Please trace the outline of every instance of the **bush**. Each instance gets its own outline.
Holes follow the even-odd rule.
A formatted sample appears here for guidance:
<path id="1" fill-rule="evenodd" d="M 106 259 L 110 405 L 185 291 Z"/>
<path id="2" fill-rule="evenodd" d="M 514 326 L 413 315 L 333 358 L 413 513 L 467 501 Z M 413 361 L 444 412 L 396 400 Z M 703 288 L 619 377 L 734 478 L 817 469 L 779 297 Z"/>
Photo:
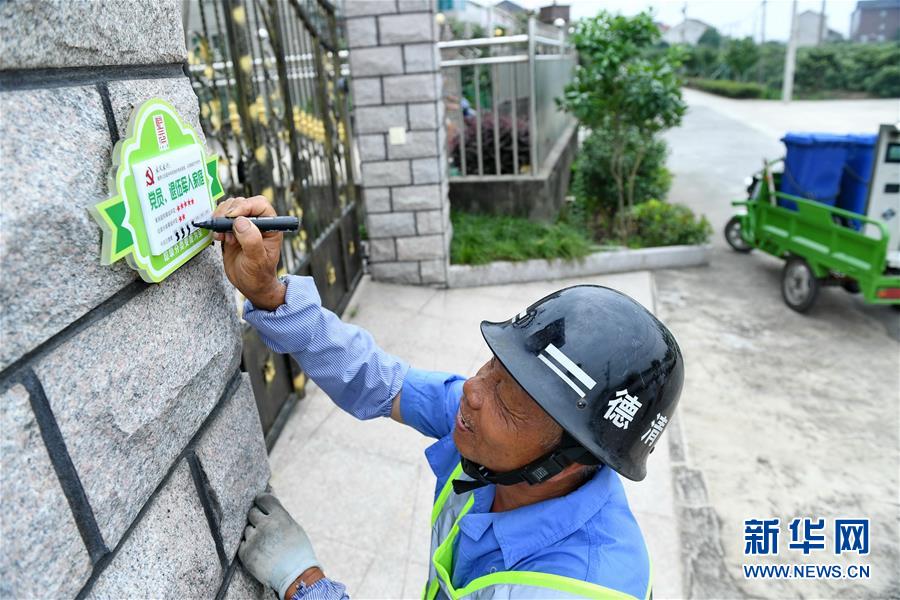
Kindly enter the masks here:
<path id="1" fill-rule="evenodd" d="M 565 87 L 563 98 L 556 100 L 562 108 L 575 116 L 581 124 L 595 131 L 605 131 L 612 156 L 608 163 L 608 171 L 616 187 L 617 212 L 634 205 L 638 174 L 635 169 L 628 170 L 625 165 L 625 158 L 633 156 L 633 164 L 639 166 L 648 145 L 644 140 L 651 140 L 663 131 L 680 124 L 687 107 L 681 95 L 682 82 L 678 73 L 682 52 L 678 49 L 659 47 L 660 32 L 648 11 L 629 18 L 602 10 L 595 18 L 577 21 L 571 38 L 578 52 L 579 60 L 572 79 Z"/>
<path id="2" fill-rule="evenodd" d="M 612 145 L 606 130 L 592 131 L 583 142 L 573 167 L 572 192 L 576 199 L 575 205 L 570 209 L 569 222 L 585 225 L 596 239 L 608 237 L 610 225 L 617 209 L 617 195 L 615 183 L 610 172 L 610 164 L 612 157 Z M 639 204 L 653 198 L 665 198 L 671 184 L 671 174 L 666 168 L 667 145 L 662 139 L 654 138 L 647 142 L 633 136 L 626 147 L 630 148 L 637 144 L 646 145 L 645 153 L 637 172 L 635 182 L 634 203 Z M 624 166 L 629 172 L 634 166 L 634 155 L 629 153 L 624 156 Z"/>
<path id="3" fill-rule="evenodd" d="M 515 129 L 512 118 L 501 114 L 498 120 L 499 128 L 495 126 L 492 112 L 481 117 L 481 139 L 482 163 L 485 175 L 496 175 L 494 134 L 499 134 L 499 150 L 501 174 L 516 174 L 513 147 L 514 129 L 516 133 L 519 172 L 525 172 L 526 168 L 533 172 L 530 166 L 530 144 L 528 119 L 518 117 Z M 464 121 L 465 129 L 464 133 L 466 169 L 466 175 L 478 174 L 478 122 L 475 116 L 465 116 Z M 462 175 L 462 163 L 460 139 L 460 133 L 455 126 L 448 131 L 448 144 L 452 174 Z"/>
<path id="4" fill-rule="evenodd" d="M 862 44 L 841 42 L 799 48 L 797 52 L 797 66 L 795 74 L 795 92 L 797 97 L 818 98 L 863 94 L 880 97 L 900 97 L 900 42 L 891 42 Z M 761 45 L 754 45 L 755 51 L 751 52 L 748 44 L 743 52 L 731 39 L 719 48 L 698 45 L 682 47 L 684 74 L 690 78 L 725 80 L 736 79 L 757 80 L 769 90 L 768 97 L 777 97 L 782 83 L 786 47 L 784 43 L 771 41 Z M 739 66 L 734 63 L 734 59 L 748 58 L 747 63 Z M 707 91 L 729 95 L 729 90 L 720 91 L 716 88 Z M 695 82 L 694 88 L 705 89 Z M 767 97 L 763 96 L 730 96 L 735 97 Z M 730 61 L 728 52 L 729 46 L 732 50 Z M 756 54 L 750 65 L 751 54 Z"/>
<path id="5" fill-rule="evenodd" d="M 725 74 L 728 79 L 741 81 L 745 81 L 749 79 L 751 74 L 756 74 L 751 72 L 758 62 L 760 57 L 760 53 L 757 45 L 750 36 L 742 39 L 729 39 L 725 45 L 722 55 L 722 63 L 726 67 Z"/>
<path id="6" fill-rule="evenodd" d="M 691 77 L 708 78 L 714 77 L 720 69 L 719 58 L 720 51 L 717 48 L 705 45 L 692 46 L 683 47 L 684 53 L 683 64 L 685 73 Z"/>
<path id="7" fill-rule="evenodd" d="M 900 97 L 900 66 L 896 65 L 882 67 L 866 84 L 866 91 L 875 96 L 886 98 L 891 98 Z"/>
<path id="8" fill-rule="evenodd" d="M 581 231 L 565 223 L 547 224 L 516 217 L 477 215 L 453 211 L 451 215 L 453 234 L 451 245 L 451 263 L 476 265 L 498 260 L 517 261 L 540 258 L 562 258 L 569 259 L 582 257 L 590 253 L 592 248 L 589 240 Z"/>
<path id="9" fill-rule="evenodd" d="M 900 95 L 899 84 L 896 77 L 896 68 L 900 63 L 900 42 L 874 44 L 835 44 L 826 46 L 820 49 L 803 48 L 798 51 L 797 66 L 798 70 L 806 68 L 810 61 L 815 59 L 817 64 L 811 64 L 812 68 L 819 68 L 818 77 L 806 85 L 814 91 L 835 89 L 834 83 L 843 80 L 847 83 L 841 90 L 868 93 L 875 96 L 888 97 Z M 827 58 L 827 64 L 823 65 L 823 58 Z"/>
<path id="10" fill-rule="evenodd" d="M 683 205 L 668 204 L 654 199 L 633 208 L 619 217 L 620 227 L 626 237 L 627 244 L 632 247 L 648 247 L 706 243 L 713 230 L 704 215 L 698 221 L 690 208 Z"/>
<path id="11" fill-rule="evenodd" d="M 688 80 L 689 87 L 695 88 L 707 92 L 732 98 L 767 98 L 767 92 L 766 87 L 755 83 L 724 80 L 718 80 L 695 78 Z"/>
<path id="12" fill-rule="evenodd" d="M 776 91 L 779 99 L 783 83 L 783 74 L 786 51 L 786 47 L 783 43 L 777 42 L 767 42 L 760 47 L 760 61 L 756 66 L 757 72 L 762 71 L 762 81 L 756 81 L 763 84 L 771 91 Z"/>
<path id="13" fill-rule="evenodd" d="M 842 63 L 842 56 L 838 46 L 827 45 L 818 47 L 803 48 L 803 52 L 798 52 L 797 65 L 794 80 L 794 86 L 798 91 L 839 90 L 849 90 L 848 83 Z"/>

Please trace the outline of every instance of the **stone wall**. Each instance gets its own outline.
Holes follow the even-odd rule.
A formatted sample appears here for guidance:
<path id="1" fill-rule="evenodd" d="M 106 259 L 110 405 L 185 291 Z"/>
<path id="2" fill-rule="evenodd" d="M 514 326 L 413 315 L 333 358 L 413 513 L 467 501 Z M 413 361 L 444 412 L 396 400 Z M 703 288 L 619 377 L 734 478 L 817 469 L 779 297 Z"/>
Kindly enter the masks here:
<path id="1" fill-rule="evenodd" d="M 451 230 L 449 216 L 448 181 L 441 79 L 436 45 L 437 37 L 433 2 L 429 0 L 353 0 L 345 3 L 346 25 L 355 112 L 355 131 L 359 151 L 369 245 L 369 261 L 373 277 L 380 280 L 405 283 L 446 284 Z M 398 142 L 397 133 L 406 140 Z"/>
<path id="2" fill-rule="evenodd" d="M 239 372 L 241 338 L 230 284 L 225 280 L 218 248 L 208 248 L 160 285 L 146 285 L 124 262 L 107 268 L 99 264 L 101 233 L 86 208 L 108 196 L 107 181 L 114 144 L 124 132 L 131 109 L 152 95 L 168 99 L 199 132 L 197 101 L 183 68 L 186 56 L 179 0 L 130 1 L 21 0 L 0 4 L 0 185 L 4 191 L 0 231 L 0 339 L 0 411 L 2 415 L 2 543 L 0 547 L 0 597 L 262 597 L 266 592 L 242 571 L 234 558 L 252 496 L 265 489 L 270 474 L 258 414 L 247 377 Z"/>

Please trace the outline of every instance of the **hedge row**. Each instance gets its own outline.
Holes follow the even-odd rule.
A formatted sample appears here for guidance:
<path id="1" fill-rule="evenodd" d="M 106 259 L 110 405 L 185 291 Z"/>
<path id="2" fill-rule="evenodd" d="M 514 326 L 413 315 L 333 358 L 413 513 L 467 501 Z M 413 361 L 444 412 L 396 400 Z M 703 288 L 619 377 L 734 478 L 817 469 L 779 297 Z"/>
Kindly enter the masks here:
<path id="1" fill-rule="evenodd" d="M 687 86 L 711 93 L 732 98 L 767 98 L 767 89 L 763 86 L 756 83 L 748 82 L 741 82 L 726 80 L 719 80 L 696 78 L 687 79 Z"/>
<path id="2" fill-rule="evenodd" d="M 873 44 L 841 43 L 827 43 L 821 46 L 798 48 L 794 87 L 795 97 L 838 97 L 849 94 L 863 94 L 876 97 L 890 98 L 900 96 L 900 41 Z M 683 47 L 683 72 L 686 77 L 693 78 L 753 82 L 765 85 L 768 89 L 768 98 L 776 98 L 782 86 L 785 55 L 785 44 L 777 42 L 768 42 L 763 45 L 754 44 L 750 38 L 741 40 L 725 39 L 716 47 L 702 44 Z M 659 48 L 654 51 L 663 52 L 665 48 Z"/>

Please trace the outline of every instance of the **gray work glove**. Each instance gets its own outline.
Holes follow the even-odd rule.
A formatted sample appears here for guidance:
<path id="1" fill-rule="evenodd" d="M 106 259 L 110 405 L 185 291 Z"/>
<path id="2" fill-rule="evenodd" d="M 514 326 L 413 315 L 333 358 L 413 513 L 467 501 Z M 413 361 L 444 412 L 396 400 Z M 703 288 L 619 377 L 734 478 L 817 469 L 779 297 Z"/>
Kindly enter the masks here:
<path id="1" fill-rule="evenodd" d="M 284 508 L 275 496 L 268 494 L 261 494 L 256 497 L 248 515 L 249 523 L 244 532 L 244 539 L 239 546 L 238 555 L 245 568 L 258 580 L 269 585 L 279 593 L 279 599 L 283 599 L 288 588 L 302 573 L 311 567 L 319 565 L 308 537 L 303 529 Z"/>

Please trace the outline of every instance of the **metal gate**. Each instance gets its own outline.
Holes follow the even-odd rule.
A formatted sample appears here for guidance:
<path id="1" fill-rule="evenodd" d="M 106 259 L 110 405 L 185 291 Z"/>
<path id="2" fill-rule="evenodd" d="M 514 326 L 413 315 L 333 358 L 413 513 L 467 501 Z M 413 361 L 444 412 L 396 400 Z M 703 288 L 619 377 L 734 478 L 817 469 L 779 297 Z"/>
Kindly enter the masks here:
<path id="1" fill-rule="evenodd" d="M 359 240 L 357 191 L 352 177 L 345 56 L 334 8 L 327 0 L 185 0 L 189 76 L 200 102 L 201 122 L 209 147 L 220 155 L 219 174 L 227 195 L 265 195 L 280 214 L 298 215 L 302 227 L 296 235 L 285 235 L 280 273 L 312 275 L 326 307 L 338 313 L 343 310 L 362 274 Z M 303 392 L 305 378 L 291 358 L 270 353 L 250 329 L 244 331 L 243 365 L 252 382 L 267 443 L 271 447 L 292 405 Z"/>

